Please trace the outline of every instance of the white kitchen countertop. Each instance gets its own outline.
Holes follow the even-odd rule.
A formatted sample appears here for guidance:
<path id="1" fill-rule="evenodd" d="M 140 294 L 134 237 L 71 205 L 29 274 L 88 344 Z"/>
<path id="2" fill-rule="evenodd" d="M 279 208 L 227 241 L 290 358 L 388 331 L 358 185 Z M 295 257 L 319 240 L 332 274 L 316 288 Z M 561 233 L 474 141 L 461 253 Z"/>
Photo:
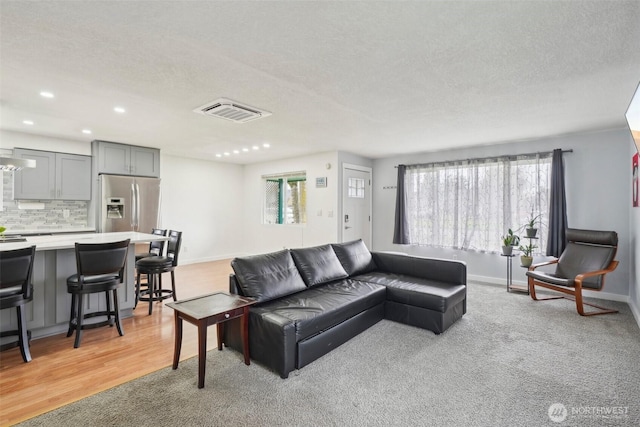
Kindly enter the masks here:
<path id="1" fill-rule="evenodd" d="M 4 251 L 18 249 L 34 245 L 36 245 L 36 251 L 54 250 L 63 249 L 73 249 L 76 242 L 85 243 L 103 243 L 119 241 L 130 239 L 132 243 L 143 243 L 162 240 L 168 240 L 168 237 L 136 232 L 113 232 L 111 233 L 90 233 L 64 234 L 45 236 L 27 236 L 26 241 L 20 242 L 4 243 L 0 243 L 0 251 Z"/>
<path id="2" fill-rule="evenodd" d="M 81 233 L 94 232 L 96 231 L 95 227 L 68 227 L 64 228 L 44 228 L 22 229 L 17 229 L 13 228 L 6 230 L 4 234 L 7 236 L 23 235 L 34 234 L 51 234 L 74 233 Z"/>

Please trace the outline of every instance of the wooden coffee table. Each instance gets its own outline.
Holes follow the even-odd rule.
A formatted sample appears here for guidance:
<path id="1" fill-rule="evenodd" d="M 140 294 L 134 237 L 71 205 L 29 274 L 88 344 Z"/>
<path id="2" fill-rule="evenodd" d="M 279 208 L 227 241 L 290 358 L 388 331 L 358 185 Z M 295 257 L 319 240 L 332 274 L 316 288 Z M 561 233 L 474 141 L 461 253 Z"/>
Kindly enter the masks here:
<path id="1" fill-rule="evenodd" d="M 165 304 L 174 309 L 175 329 L 175 341 L 173 367 L 174 371 L 178 366 L 182 341 L 182 332 L 183 320 L 198 326 L 198 355 L 199 359 L 198 382 L 198 388 L 204 388 L 206 354 L 207 326 L 217 324 L 217 333 L 218 349 L 222 351 L 222 337 L 223 331 L 222 322 L 236 318 L 241 318 L 241 330 L 244 360 L 246 365 L 250 365 L 249 350 L 248 319 L 249 307 L 257 301 L 252 299 L 222 292 L 219 292 Z"/>

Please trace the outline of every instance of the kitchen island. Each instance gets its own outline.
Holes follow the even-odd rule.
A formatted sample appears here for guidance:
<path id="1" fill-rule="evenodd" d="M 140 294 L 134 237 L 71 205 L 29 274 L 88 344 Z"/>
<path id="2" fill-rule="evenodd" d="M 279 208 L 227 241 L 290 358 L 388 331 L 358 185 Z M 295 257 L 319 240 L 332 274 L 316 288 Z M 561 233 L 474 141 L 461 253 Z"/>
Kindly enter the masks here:
<path id="1" fill-rule="evenodd" d="M 26 305 L 27 326 L 32 332 L 32 339 L 68 331 L 71 297 L 67 292 L 66 281 L 69 276 L 76 273 L 75 243 L 105 243 L 130 239 L 130 243 L 125 270 L 124 282 L 118 293 L 121 314 L 122 318 L 132 316 L 135 300 L 135 244 L 169 239 L 168 237 L 136 232 L 115 232 L 111 233 L 85 233 L 42 236 L 25 236 L 26 241 L 0 243 L 0 252 L 36 245 L 36 251 L 32 279 L 34 290 L 33 301 Z M 0 311 L 0 331 L 17 329 L 17 322 L 15 310 L 7 310 Z M 105 310 L 105 300 L 103 294 L 90 295 L 86 306 L 88 312 Z"/>
<path id="2" fill-rule="evenodd" d="M 90 233 L 95 233 L 96 231 L 95 227 L 81 226 L 83 227 L 69 227 L 47 228 L 27 228 L 19 229 L 13 226 L 3 234 L 8 237 L 17 236 L 35 236 L 46 235 L 67 234 Z"/>

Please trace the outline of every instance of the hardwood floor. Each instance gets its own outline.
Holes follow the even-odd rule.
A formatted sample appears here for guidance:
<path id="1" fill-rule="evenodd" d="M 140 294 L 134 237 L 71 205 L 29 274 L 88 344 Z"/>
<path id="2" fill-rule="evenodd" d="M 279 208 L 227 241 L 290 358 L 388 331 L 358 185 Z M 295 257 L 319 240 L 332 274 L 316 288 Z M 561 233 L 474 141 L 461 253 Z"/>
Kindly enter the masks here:
<path id="1" fill-rule="evenodd" d="M 73 336 L 68 338 L 64 334 L 33 340 L 30 347 L 33 360 L 29 363 L 23 363 L 18 347 L 0 353 L 0 425 L 11 425 L 171 365 L 173 356 L 174 336 L 173 310 L 159 303 L 155 303 L 152 316 L 148 315 L 148 303 L 140 303 L 132 316 L 122 321 L 125 336 L 120 337 L 115 327 L 105 327 L 85 331 L 79 349 L 73 349 Z M 176 270 L 176 284 L 178 300 L 209 293 L 228 290 L 228 274 L 232 272 L 229 260 L 179 266 Z M 197 352 L 197 331 L 195 326 L 185 323 L 184 327 L 181 360 L 195 356 Z M 216 328 L 208 328 L 207 350 L 216 348 Z M 167 274 L 165 281 L 171 280 Z M 198 376 L 194 370 L 194 380 Z"/>

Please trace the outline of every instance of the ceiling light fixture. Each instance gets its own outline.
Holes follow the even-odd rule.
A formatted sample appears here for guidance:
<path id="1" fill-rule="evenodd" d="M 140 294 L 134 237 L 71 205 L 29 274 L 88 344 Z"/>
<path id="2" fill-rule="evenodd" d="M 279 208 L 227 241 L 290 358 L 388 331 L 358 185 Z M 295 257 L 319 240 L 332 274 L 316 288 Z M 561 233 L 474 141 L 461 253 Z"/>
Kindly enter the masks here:
<path id="1" fill-rule="evenodd" d="M 34 122 L 31 120 L 23 120 L 23 124 L 30 125 L 34 125 Z"/>
<path id="2" fill-rule="evenodd" d="M 222 156 L 222 154 L 219 154 L 219 153 L 215 155 L 217 158 L 221 158 Z"/>
<path id="3" fill-rule="evenodd" d="M 259 150 L 259 147 L 257 146 L 253 146 L 252 149 L 255 150 Z"/>
<path id="4" fill-rule="evenodd" d="M 268 148 L 270 147 L 270 144 L 269 143 L 265 143 L 264 142 L 263 147 Z"/>
<path id="5" fill-rule="evenodd" d="M 234 155 L 235 154 L 239 154 L 239 150 L 233 150 Z"/>
<path id="6" fill-rule="evenodd" d="M 47 98 L 54 98 L 54 94 L 50 92 L 46 91 L 41 91 L 40 94 L 42 97 Z"/>
<path id="7" fill-rule="evenodd" d="M 122 114 L 126 112 L 126 111 L 123 107 L 119 107 L 117 106 L 113 108 L 116 113 Z"/>
<path id="8" fill-rule="evenodd" d="M 243 152 L 249 152 L 249 149 L 245 147 L 245 148 L 242 149 Z"/>
<path id="9" fill-rule="evenodd" d="M 92 131 L 88 129 L 83 129 L 82 132 L 84 134 L 92 134 Z"/>
<path id="10" fill-rule="evenodd" d="M 229 156 L 231 154 L 229 152 L 225 152 L 224 154 L 225 156 Z"/>

